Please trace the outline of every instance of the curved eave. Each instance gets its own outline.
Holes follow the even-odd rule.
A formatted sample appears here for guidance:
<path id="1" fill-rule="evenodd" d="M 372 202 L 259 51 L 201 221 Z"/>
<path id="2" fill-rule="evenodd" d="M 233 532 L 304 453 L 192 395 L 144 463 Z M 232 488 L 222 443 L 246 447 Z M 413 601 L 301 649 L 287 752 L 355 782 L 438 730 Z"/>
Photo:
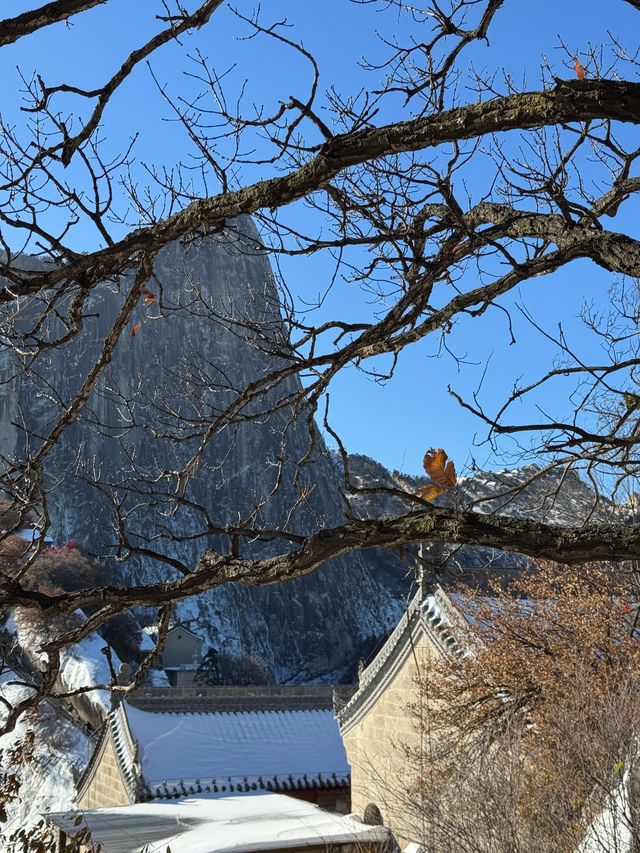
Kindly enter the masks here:
<path id="1" fill-rule="evenodd" d="M 442 603 L 448 601 L 440 589 L 435 595 L 422 600 L 419 594 L 414 597 L 402 619 L 374 660 L 361 675 L 359 688 L 350 700 L 336 715 L 342 735 L 348 731 L 367 714 L 404 664 L 418 640 L 425 635 L 441 657 L 462 654 L 462 649 L 450 629 L 450 619 L 445 615 Z"/>
<path id="2" fill-rule="evenodd" d="M 281 774 L 270 776 L 250 776 L 218 777 L 210 779 L 191 779 L 169 780 L 149 784 L 148 788 L 151 799 L 172 799 L 191 795 L 215 793 L 247 793 L 260 790 L 281 793 L 301 791 L 349 788 L 351 781 L 349 772 L 338 771 L 333 773 L 305 774 Z"/>
<path id="3" fill-rule="evenodd" d="M 77 783 L 77 802 L 81 801 L 95 777 L 103 758 L 107 744 L 111 743 L 120 777 L 131 803 L 138 801 L 144 785 L 136 770 L 135 757 L 136 746 L 131 733 L 122 704 L 109 713 L 100 731 L 100 735 L 88 764 Z"/>
<path id="4" fill-rule="evenodd" d="M 102 758 L 108 740 L 110 735 L 109 731 L 108 718 L 103 724 L 100 730 L 94 749 L 87 765 L 79 778 L 76 786 L 77 792 L 77 801 L 81 800 L 93 778 Z"/>
<path id="5" fill-rule="evenodd" d="M 133 802 L 148 798 L 148 790 L 138 765 L 137 756 L 138 745 L 132 733 L 126 713 L 126 706 L 124 702 L 120 702 L 118 706 L 110 713 L 108 720 L 115 753 L 117 758 L 119 769 L 129 796 Z"/>

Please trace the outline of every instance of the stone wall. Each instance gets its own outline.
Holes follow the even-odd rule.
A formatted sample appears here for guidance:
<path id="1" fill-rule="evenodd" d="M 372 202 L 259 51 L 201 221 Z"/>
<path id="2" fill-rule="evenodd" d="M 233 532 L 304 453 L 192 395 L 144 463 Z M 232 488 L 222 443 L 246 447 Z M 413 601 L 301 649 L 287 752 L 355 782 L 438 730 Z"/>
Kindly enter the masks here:
<path id="1" fill-rule="evenodd" d="M 117 760 L 110 737 L 107 737 L 102 754 L 98 761 L 93 777 L 78 803 L 79 810 L 94 808 L 105 808 L 128 805 L 132 802 L 127 792 L 120 773 Z"/>
<path id="2" fill-rule="evenodd" d="M 419 813 L 411 801 L 415 769 L 405 758 L 404 748 L 415 749 L 420 747 L 420 736 L 418 721 L 409 706 L 417 700 L 419 692 L 415 680 L 418 671 L 425 672 L 438 653 L 423 634 L 416 641 L 404 663 L 392 679 L 380 693 L 366 714 L 342 734 L 351 769 L 352 797 L 352 811 L 362 816 L 368 804 L 374 804 L 379 808 L 385 825 L 390 827 L 402 848 L 410 841 L 419 841 L 422 836 Z"/>
<path id="3" fill-rule="evenodd" d="M 288 686 L 276 685 L 240 687 L 236 686 L 216 687 L 196 685 L 192 686 L 160 688 L 142 687 L 126 700 L 141 710 L 160 711 L 239 711 L 333 709 L 334 692 L 339 700 L 353 693 L 354 688 L 350 686 L 310 685 Z"/>

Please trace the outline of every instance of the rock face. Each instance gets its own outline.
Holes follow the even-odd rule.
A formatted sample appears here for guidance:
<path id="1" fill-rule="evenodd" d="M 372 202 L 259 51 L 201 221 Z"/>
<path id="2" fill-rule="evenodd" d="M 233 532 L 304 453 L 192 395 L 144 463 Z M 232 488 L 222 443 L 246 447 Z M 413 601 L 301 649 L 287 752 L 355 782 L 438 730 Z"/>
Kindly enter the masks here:
<path id="1" fill-rule="evenodd" d="M 150 536 L 153 549 L 193 567 L 206 546 L 228 549 L 229 543 L 215 535 L 205 535 L 207 518 L 192 506 L 204 507 L 212 524 L 247 522 L 256 506 L 258 523 L 276 528 L 284 523 L 300 534 L 340 524 L 345 516 L 337 466 L 305 412 L 284 404 L 270 412 L 275 401 L 289 401 L 301 388 L 294 375 L 252 402 L 209 443 L 183 494 L 188 503 L 174 504 L 175 479 L 163 475 L 182 466 L 202 440 L 206 430 L 249 384 L 261 380 L 275 364 L 287 364 L 287 334 L 270 266 L 253 223 L 245 218 L 221 234 L 166 247 L 156 261 L 151 304 L 138 306 L 131 323 L 141 323 L 135 337 L 125 333 L 80 419 L 67 430 L 46 464 L 51 532 L 57 544 L 76 539 L 86 551 L 108 560 L 115 577 L 140 583 L 171 576 L 175 570 L 160 560 L 138 555 L 116 562 L 112 545 L 116 541 L 109 498 L 122 502 L 130 543 Z M 175 606 L 175 618 L 185 622 L 220 652 L 256 654 L 264 659 L 278 681 L 336 680 L 348 672 L 365 648 L 395 625 L 404 608 L 413 578 L 410 567 L 392 554 L 370 551 L 337 559 L 307 578 L 261 588 L 230 584 Z M 2 361 L 3 380 L 0 405 L 3 454 L 21 458 L 23 432 L 9 425 L 25 421 L 36 445 L 80 387 L 123 302 L 127 288 L 116 283 L 102 285 L 86 308 L 82 333 L 64 347 L 49 350 L 26 372 L 17 370 L 7 354 Z M 590 510 L 593 496 L 577 477 L 539 476 L 535 468 L 500 474 L 480 474 L 463 482 L 451 499 L 482 510 L 529 515 L 552 522 L 576 521 Z M 351 459 L 351 477 L 356 484 L 416 488 L 421 480 L 390 472 L 364 456 Z M 521 559 L 484 549 L 462 548 L 447 554 L 449 564 L 506 569 L 522 565 Z M 351 495 L 352 512 L 369 517 L 401 511 L 408 506 L 384 495 Z M 275 554 L 282 542 L 241 542 L 245 554 Z M 525 494 L 513 496 L 510 488 L 529 482 Z"/>
<path id="2" fill-rule="evenodd" d="M 134 338 L 125 333 L 102 380 L 77 423 L 68 429 L 47 463 L 51 532 L 57 544 L 76 539 L 87 552 L 108 558 L 115 540 L 110 506 L 105 494 L 124 500 L 130 542 L 140 542 L 136 534 L 160 536 L 168 530 L 181 539 L 155 538 L 151 547 L 192 567 L 207 545 L 228 548 L 226 540 L 201 534 L 206 525 L 203 513 L 170 502 L 176 479 L 162 479 L 162 473 L 180 467 L 203 439 L 196 422 L 213 422 L 245 386 L 262 378 L 275 363 L 285 363 L 287 342 L 277 293 L 270 267 L 251 220 L 242 220 L 224 233 L 166 247 L 155 262 L 155 281 L 148 286 L 157 298 L 147 307 L 139 306 L 131 322 L 142 323 Z M 178 604 L 174 613 L 220 651 L 260 655 L 280 681 L 304 681 L 339 674 L 356 659 L 364 639 L 393 627 L 402 610 L 409 585 L 405 568 L 396 558 L 374 552 L 340 558 L 308 578 L 262 588 L 232 585 Z M 344 519 L 335 466 L 314 426 L 310 432 L 304 413 L 285 405 L 271 414 L 262 414 L 273 402 L 293 396 L 301 387 L 295 377 L 251 404 L 208 445 L 184 495 L 190 503 L 205 507 L 213 525 L 247 519 L 251 510 L 260 504 L 259 522 L 276 527 L 290 518 L 289 528 L 301 533 L 338 524 Z M 54 388 L 63 405 L 73 398 L 104 340 L 125 297 L 117 283 L 102 286 L 87 307 L 82 334 L 63 348 L 47 353 L 0 398 L 4 444 L 16 458 L 21 456 L 20 433 L 5 426 L 24 417 L 32 434 L 45 435 L 62 408 L 46 389 Z M 142 582 L 169 576 L 175 571 L 160 561 L 137 556 L 109 565 L 124 580 Z M 274 542 L 240 543 L 246 553 L 268 554 L 286 546 Z M 256 343 L 255 327 L 283 353 L 277 356 Z M 153 496 L 134 488 L 140 475 L 155 483 Z M 307 457 L 298 483 L 294 482 L 297 462 Z"/>

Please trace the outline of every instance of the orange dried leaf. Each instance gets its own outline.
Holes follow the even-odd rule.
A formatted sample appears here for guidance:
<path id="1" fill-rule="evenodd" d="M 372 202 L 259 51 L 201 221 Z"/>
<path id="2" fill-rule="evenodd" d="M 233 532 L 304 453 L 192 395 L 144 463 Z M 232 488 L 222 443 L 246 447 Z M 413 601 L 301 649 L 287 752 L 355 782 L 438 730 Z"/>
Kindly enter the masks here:
<path id="1" fill-rule="evenodd" d="M 586 77 L 586 71 L 582 65 L 577 57 L 573 57 L 573 66 L 578 79 L 583 81 Z"/>
<path id="2" fill-rule="evenodd" d="M 419 488 L 416 492 L 416 495 L 426 501 L 432 501 L 440 495 L 446 490 L 440 486 L 434 484 L 430 484 Z"/>
<path id="3" fill-rule="evenodd" d="M 430 479 L 446 490 L 456 485 L 457 480 L 454 463 L 448 459 L 447 453 L 440 447 L 437 451 L 432 448 L 425 454 L 423 462 L 424 469 Z"/>
<path id="4" fill-rule="evenodd" d="M 132 327 L 130 331 L 130 337 L 135 337 L 138 333 L 140 329 L 142 323 L 138 322 L 132 326 Z"/>
<path id="5" fill-rule="evenodd" d="M 156 295 L 151 291 L 145 288 L 144 292 L 143 307 L 147 307 L 153 303 L 156 299 Z"/>

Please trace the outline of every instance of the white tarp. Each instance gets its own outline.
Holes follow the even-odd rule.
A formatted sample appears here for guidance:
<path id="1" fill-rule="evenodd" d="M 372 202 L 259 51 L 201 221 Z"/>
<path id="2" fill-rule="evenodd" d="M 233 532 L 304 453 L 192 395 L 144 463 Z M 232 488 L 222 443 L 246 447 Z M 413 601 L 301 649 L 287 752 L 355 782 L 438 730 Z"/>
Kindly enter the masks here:
<path id="1" fill-rule="evenodd" d="M 388 836 L 386 828 L 363 825 L 357 818 L 332 814 L 312 804 L 283 795 L 261 792 L 232 797 L 207 796 L 168 802 L 154 802 L 116 808 L 84 811 L 81 824 L 75 825 L 78 812 L 47 815 L 49 821 L 73 836 L 85 826 L 90 829 L 92 844 L 101 843 L 103 853 L 135 853 L 145 847 L 151 853 L 163 853 L 169 845 L 172 853 L 248 853 L 252 851 L 273 850 L 310 846 L 385 842 Z"/>

